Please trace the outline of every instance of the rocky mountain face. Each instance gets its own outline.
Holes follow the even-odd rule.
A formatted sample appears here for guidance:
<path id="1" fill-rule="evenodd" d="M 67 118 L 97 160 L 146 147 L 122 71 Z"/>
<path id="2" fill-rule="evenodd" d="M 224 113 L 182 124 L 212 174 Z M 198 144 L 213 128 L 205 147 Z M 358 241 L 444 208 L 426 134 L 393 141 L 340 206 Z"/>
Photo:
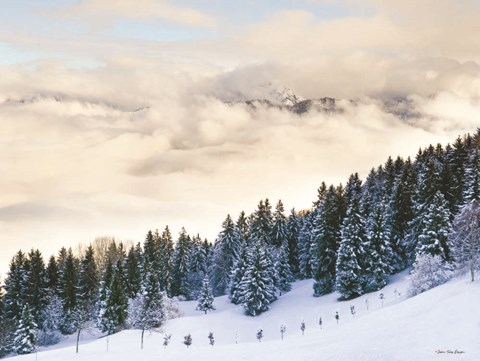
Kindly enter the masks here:
<path id="1" fill-rule="evenodd" d="M 270 83 L 267 87 L 270 87 L 263 98 L 259 98 L 246 100 L 231 101 L 225 102 L 229 104 L 245 104 L 254 109 L 261 107 L 283 109 L 300 115 L 312 111 L 327 113 L 340 113 L 344 111 L 342 104 L 346 103 L 331 97 L 325 97 L 313 99 L 305 99 L 297 95 L 290 89 L 284 86 L 279 88 L 273 88 Z M 421 113 L 417 111 L 412 101 L 407 98 L 398 97 L 389 99 L 372 99 L 371 101 L 376 102 L 384 112 L 392 114 L 403 120 L 408 120 L 420 117 Z M 357 106 L 363 102 L 359 100 L 347 100 L 351 105 Z"/>

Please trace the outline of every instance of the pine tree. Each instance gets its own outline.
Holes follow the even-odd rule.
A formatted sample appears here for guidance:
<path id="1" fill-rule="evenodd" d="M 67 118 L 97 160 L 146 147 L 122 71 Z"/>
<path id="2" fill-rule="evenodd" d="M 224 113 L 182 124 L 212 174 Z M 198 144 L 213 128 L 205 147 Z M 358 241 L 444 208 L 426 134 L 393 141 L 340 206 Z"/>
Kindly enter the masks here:
<path id="1" fill-rule="evenodd" d="M 81 261 L 79 275 L 78 279 L 78 283 L 77 302 L 91 305 L 95 304 L 98 296 L 98 288 L 99 286 L 98 273 L 95 260 L 93 247 L 90 245 L 87 249 L 83 258 Z"/>
<path id="2" fill-rule="evenodd" d="M 414 218 L 409 224 L 409 237 L 410 249 L 415 250 L 419 247 L 417 244 L 424 227 L 423 223 L 429 207 L 432 203 L 436 193 L 440 191 L 442 179 L 442 167 L 438 160 L 433 156 L 434 150 L 432 146 L 421 156 L 425 158 L 425 161 L 419 156 L 417 156 L 418 182 L 414 198 Z"/>
<path id="3" fill-rule="evenodd" d="M 205 313 L 206 315 L 208 311 L 216 310 L 213 304 L 214 299 L 213 295 L 209 280 L 207 276 L 205 276 L 202 285 L 200 296 L 198 300 L 197 310 L 206 312 Z"/>
<path id="4" fill-rule="evenodd" d="M 290 215 L 287 221 L 287 233 L 289 252 L 289 264 L 293 275 L 297 275 L 299 271 L 298 249 L 299 227 L 299 223 L 298 218 L 296 212 L 294 208 L 292 208 Z"/>
<path id="5" fill-rule="evenodd" d="M 433 256 L 438 255 L 444 260 L 449 261 L 450 259 L 450 250 L 448 238 L 451 231 L 450 213 L 444 197 L 440 191 L 438 191 L 433 199 L 431 204 L 428 208 L 422 223 L 421 233 L 420 233 L 416 250 L 417 254 L 429 254 Z"/>
<path id="6" fill-rule="evenodd" d="M 239 304 L 243 303 L 242 294 L 242 281 L 244 276 L 246 272 L 248 252 L 249 248 L 247 244 L 243 244 L 241 252 L 239 258 L 235 265 L 233 270 L 229 287 L 229 295 L 231 302 L 235 304 Z"/>
<path id="7" fill-rule="evenodd" d="M 27 354 L 35 352 L 37 345 L 37 339 L 36 335 L 37 331 L 37 327 L 30 312 L 29 304 L 26 304 L 23 308 L 22 312 L 21 317 L 14 335 L 13 348 L 13 352 L 18 355 Z"/>
<path id="8" fill-rule="evenodd" d="M 362 267 L 361 261 L 365 254 L 363 248 L 366 241 L 365 226 L 364 219 L 360 213 L 359 200 L 352 196 L 341 230 L 341 240 L 338 252 L 338 256 L 336 266 L 336 285 L 337 291 L 341 294 L 343 298 L 348 299 L 360 295 L 364 292 L 362 282 L 362 278 L 365 271 Z"/>
<path id="9" fill-rule="evenodd" d="M 170 230 L 167 225 L 161 235 L 159 249 L 160 254 L 159 267 L 159 275 L 160 289 L 163 291 L 169 291 L 171 287 L 172 270 L 172 266 L 174 249 L 173 240 Z"/>
<path id="10" fill-rule="evenodd" d="M 393 193 L 389 204 L 388 223 L 390 225 L 391 233 L 392 261 L 392 272 L 397 272 L 403 269 L 409 264 L 413 262 L 414 255 L 413 246 L 408 244 L 407 234 L 408 236 L 409 226 L 412 222 L 414 217 L 414 206 L 413 202 L 417 179 L 410 158 L 408 158 L 404 165 L 401 175 L 398 177 L 393 189 Z"/>
<path id="11" fill-rule="evenodd" d="M 390 231 L 390 227 L 387 221 L 389 217 L 386 205 L 381 202 L 376 205 L 367 221 L 367 241 L 364 248 L 365 254 L 363 262 L 367 268 L 364 277 L 364 285 L 363 289 L 366 291 L 376 291 L 386 285 L 387 281 L 387 276 L 392 272 L 393 256 L 393 252 L 390 243 L 391 236 Z"/>
<path id="12" fill-rule="evenodd" d="M 468 165 L 468 161 L 470 148 L 472 141 L 472 139 L 469 135 L 463 138 L 459 137 L 454 141 L 451 157 L 451 167 L 453 188 L 452 190 L 456 205 L 459 206 L 463 205 L 465 202 L 463 198 L 465 189 L 465 170 Z"/>
<path id="13" fill-rule="evenodd" d="M 177 242 L 173 256 L 173 266 L 172 275 L 171 292 L 173 296 L 180 296 L 187 297 L 188 293 L 188 276 L 190 263 L 191 249 L 191 239 L 187 234 L 184 228 L 182 228 L 179 238 Z"/>
<path id="14" fill-rule="evenodd" d="M 26 297 L 26 302 L 29 304 L 31 316 L 36 324 L 40 324 L 42 322 L 41 315 L 47 304 L 47 294 L 45 267 L 41 251 L 32 249 L 29 253 L 26 265 L 25 293 Z"/>
<path id="15" fill-rule="evenodd" d="M 153 232 L 149 230 L 144 241 L 143 249 L 144 275 L 150 272 L 158 272 L 157 264 L 158 250 L 158 231 L 155 238 Z"/>
<path id="16" fill-rule="evenodd" d="M 253 243 L 252 248 L 247 257 L 246 267 L 246 271 L 241 283 L 242 292 L 241 297 L 245 311 L 248 315 L 255 316 L 269 309 L 269 304 L 276 299 L 274 281 L 272 273 L 272 265 L 269 258 L 266 254 L 264 247 L 258 241 Z"/>
<path id="17" fill-rule="evenodd" d="M 276 206 L 275 212 L 273 216 L 273 224 L 271 230 L 271 237 L 270 235 L 272 245 L 278 247 L 282 247 L 287 239 L 287 220 L 284 214 L 284 208 L 283 204 L 281 200 L 279 200 Z"/>
<path id="18" fill-rule="evenodd" d="M 8 321 L 6 318 L 4 306 L 4 295 L 0 288 L 0 358 L 3 357 L 9 353 L 11 349 L 13 329 L 13 323 Z"/>
<path id="19" fill-rule="evenodd" d="M 105 315 L 107 307 L 107 303 L 109 296 L 113 279 L 114 271 L 114 267 L 110 259 L 106 258 L 105 263 L 102 279 L 100 283 L 100 287 L 98 299 L 96 309 L 97 307 L 97 324 L 99 328 L 103 330 L 105 329 L 104 322 Z"/>
<path id="20" fill-rule="evenodd" d="M 331 185 L 326 192 L 324 198 L 318 205 L 318 210 L 315 215 L 314 228 L 312 232 L 314 240 L 312 250 L 313 266 L 314 264 L 313 275 L 315 280 L 314 285 L 314 296 L 320 296 L 331 292 L 335 289 L 336 269 L 337 251 L 340 240 L 340 234 L 341 220 L 343 217 L 343 195 L 338 193 L 338 190 Z"/>
<path id="21" fill-rule="evenodd" d="M 14 322 L 18 322 L 21 318 L 23 310 L 27 300 L 27 295 L 25 295 L 25 290 L 26 272 L 25 268 L 26 258 L 22 251 L 18 251 L 11 261 L 9 271 L 5 280 L 5 283 L 3 287 L 6 293 L 3 299 L 5 314 L 5 318 Z"/>
<path id="22" fill-rule="evenodd" d="M 467 164 L 466 164 L 464 176 L 463 199 L 464 204 L 467 204 L 474 200 L 480 200 L 480 149 L 474 149 L 469 155 Z"/>
<path id="23" fill-rule="evenodd" d="M 65 269 L 65 267 L 67 256 L 68 253 L 66 248 L 64 247 L 62 247 L 59 251 L 57 258 L 57 263 L 59 275 L 59 278 L 61 278 Z"/>
<path id="24" fill-rule="evenodd" d="M 71 314 L 71 319 L 78 337 L 82 329 L 94 323 L 96 311 L 96 305 L 98 298 L 98 291 L 99 285 L 98 274 L 93 247 L 90 245 L 85 252 L 80 264 L 77 290 L 76 305 Z"/>
<path id="25" fill-rule="evenodd" d="M 299 269 L 299 278 L 303 279 L 310 278 L 312 274 L 311 253 L 312 246 L 313 224 L 313 213 L 308 213 L 300 218 L 300 233 L 298 239 L 298 247 Z"/>
<path id="26" fill-rule="evenodd" d="M 126 280 L 125 285 L 127 298 L 134 299 L 141 289 L 142 275 L 141 271 L 142 267 L 141 262 L 141 256 L 142 258 L 141 250 L 139 246 L 136 247 L 132 246 L 129 250 L 127 256 L 125 266 L 125 272 Z"/>
<path id="27" fill-rule="evenodd" d="M 102 313 L 100 322 L 103 332 L 107 332 L 110 334 L 117 332 L 125 327 L 126 320 L 128 313 L 128 300 L 126 296 L 122 282 L 123 274 L 123 268 L 120 261 L 118 261 L 113 271 L 113 276 L 110 285 L 107 286 L 106 295 L 104 306 Z"/>
<path id="28" fill-rule="evenodd" d="M 68 249 L 66 257 L 64 263 L 63 269 L 61 273 L 59 285 L 59 295 L 62 299 L 63 305 L 65 311 L 73 310 L 77 302 L 77 298 L 78 270 L 76 266 L 76 262 L 75 258 L 71 249 Z"/>
<path id="29" fill-rule="evenodd" d="M 227 216 L 222 225 L 222 230 L 219 235 L 215 244 L 213 259 L 213 273 L 212 271 L 215 293 L 217 295 L 222 295 L 226 293 L 231 280 L 231 276 L 240 253 L 241 243 L 238 231 L 229 214 Z"/>
<path id="30" fill-rule="evenodd" d="M 239 238 L 240 242 L 242 245 L 245 243 L 249 236 L 249 227 L 248 223 L 247 218 L 244 211 L 242 211 L 239 216 L 236 223 L 236 228 L 238 231 Z"/>
<path id="31" fill-rule="evenodd" d="M 276 287 L 281 294 L 289 292 L 291 289 L 291 282 L 293 282 L 294 278 L 291 272 L 290 266 L 288 262 L 289 258 L 288 240 L 284 239 L 283 244 L 279 250 L 277 259 L 275 264 L 276 276 Z"/>
<path id="32" fill-rule="evenodd" d="M 261 244 L 270 245 L 272 244 L 271 235 L 272 220 L 271 207 L 267 198 L 265 202 L 261 200 L 258 205 L 256 211 L 250 216 L 251 220 L 249 228 L 249 240 L 251 241 L 260 242 Z"/>
<path id="33" fill-rule="evenodd" d="M 52 255 L 49 259 L 49 260 L 46 271 L 46 286 L 50 293 L 52 293 L 57 294 L 58 290 L 59 280 L 59 271 L 58 267 L 57 262 L 54 256 Z"/>
<path id="34" fill-rule="evenodd" d="M 187 277 L 188 287 L 188 293 L 187 298 L 191 300 L 198 299 L 201 292 L 202 284 L 204 278 L 207 273 L 207 253 L 208 249 L 204 247 L 204 243 L 199 235 L 198 235 L 192 239 L 192 245 L 190 261 L 189 272 Z"/>

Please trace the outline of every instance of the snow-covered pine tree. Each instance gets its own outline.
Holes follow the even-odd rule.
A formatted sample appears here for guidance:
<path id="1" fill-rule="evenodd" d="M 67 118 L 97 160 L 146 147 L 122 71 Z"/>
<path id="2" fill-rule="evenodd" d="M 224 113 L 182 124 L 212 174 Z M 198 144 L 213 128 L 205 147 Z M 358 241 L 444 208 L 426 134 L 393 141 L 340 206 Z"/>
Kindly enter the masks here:
<path id="1" fill-rule="evenodd" d="M 280 291 L 280 294 L 285 293 L 291 290 L 291 283 L 294 279 L 291 271 L 291 267 L 289 263 L 289 259 L 290 255 L 287 225 L 287 220 L 284 214 L 284 209 L 283 204 L 280 199 L 276 206 L 276 210 L 275 210 L 271 236 L 273 248 L 273 250 L 276 256 L 274 266 L 276 274 L 275 280 L 276 284 L 276 288 Z"/>
<path id="2" fill-rule="evenodd" d="M 10 352 L 11 344 L 11 340 L 13 332 L 11 328 L 11 322 L 7 322 L 5 315 L 3 299 L 4 295 L 0 288 L 0 358 L 5 356 Z"/>
<path id="3" fill-rule="evenodd" d="M 212 272 L 214 289 L 216 295 L 222 295 L 226 293 L 231 280 L 231 277 L 234 270 L 234 267 L 238 260 L 241 248 L 240 235 L 230 215 L 228 215 L 222 224 L 222 230 L 219 235 L 215 244 L 213 258 L 213 268 Z"/>
<path id="4" fill-rule="evenodd" d="M 236 223 L 236 228 L 238 232 L 239 238 L 242 245 L 245 243 L 248 238 L 249 234 L 249 227 L 248 223 L 247 218 L 244 211 L 241 211 Z"/>
<path id="5" fill-rule="evenodd" d="M 298 275 L 300 279 L 305 279 L 310 278 L 312 274 L 311 255 L 312 243 L 312 239 L 313 217 L 314 217 L 313 212 L 307 212 L 301 217 L 299 217 L 300 229 L 298 240 L 298 251 L 299 267 L 299 271 Z"/>
<path id="6" fill-rule="evenodd" d="M 9 268 L 3 287 L 6 293 L 3 298 L 5 317 L 6 321 L 14 323 L 20 321 L 23 309 L 26 303 L 25 287 L 26 277 L 26 272 L 25 268 L 26 258 L 22 251 L 18 251 L 11 261 Z"/>
<path id="7" fill-rule="evenodd" d="M 30 308 L 28 304 L 25 304 L 22 311 L 21 318 L 18 324 L 14 335 L 13 346 L 13 352 L 18 355 L 27 354 L 35 352 L 37 345 L 37 326 L 30 312 Z"/>
<path id="8" fill-rule="evenodd" d="M 203 279 L 207 273 L 208 268 L 207 261 L 207 250 L 204 246 L 204 243 L 199 235 L 192 238 L 192 245 L 190 261 L 189 272 L 187 277 L 188 285 L 188 292 L 187 299 L 191 300 L 198 299 L 201 292 Z"/>
<path id="9" fill-rule="evenodd" d="M 52 255 L 49 259 L 48 264 L 46 270 L 46 286 L 48 290 L 49 294 L 57 294 L 58 290 L 59 278 L 59 271 L 58 267 L 57 262 L 54 256 Z"/>
<path id="10" fill-rule="evenodd" d="M 289 254 L 288 241 L 286 238 L 283 240 L 283 244 L 278 251 L 278 254 L 275 265 L 276 276 L 275 279 L 276 287 L 281 294 L 289 292 L 291 289 L 291 284 L 294 280 L 289 263 Z"/>
<path id="11" fill-rule="evenodd" d="M 417 252 L 417 244 L 424 229 L 424 220 L 429 208 L 432 203 L 436 193 L 441 189 L 442 175 L 442 165 L 434 156 L 434 150 L 432 146 L 429 149 L 419 153 L 416 160 L 417 176 L 417 186 L 415 190 L 413 211 L 414 215 L 413 220 L 408 224 L 409 232 L 407 238 L 410 256 L 411 255 Z"/>
<path id="12" fill-rule="evenodd" d="M 171 289 L 171 285 L 173 258 L 174 249 L 173 240 L 170 230 L 167 225 L 162 233 L 160 240 L 159 251 L 159 264 L 160 268 L 159 271 L 159 275 L 160 289 L 167 292 Z"/>
<path id="13" fill-rule="evenodd" d="M 332 292 L 335 288 L 336 270 L 337 251 L 340 240 L 340 233 L 341 221 L 344 215 L 343 204 L 343 194 L 338 192 L 340 191 L 331 185 L 327 190 L 323 199 L 320 203 L 316 214 L 315 227 L 313 231 L 314 245 L 312 257 L 314 258 L 314 295 L 319 296 Z"/>
<path id="14" fill-rule="evenodd" d="M 97 309 L 97 325 L 99 329 L 104 329 L 103 324 L 107 306 L 107 301 L 109 297 L 114 272 L 114 268 L 112 262 L 108 258 L 105 260 L 105 264 L 102 279 L 100 283 L 99 292 L 96 309 Z"/>
<path id="15" fill-rule="evenodd" d="M 373 168 L 370 171 L 362 187 L 361 198 L 361 205 L 362 213 L 365 219 L 368 219 L 373 211 L 376 203 L 384 196 L 386 187 L 387 179 L 388 178 L 387 173 L 381 165 L 378 169 L 378 171 Z M 393 163 L 388 167 L 393 168 Z M 386 166 L 390 164 L 387 160 Z M 392 162 L 391 158 L 389 157 L 389 161 Z"/>
<path id="16" fill-rule="evenodd" d="M 341 232 L 341 240 L 338 252 L 336 267 L 336 288 L 343 298 L 347 299 L 361 295 L 364 291 L 362 281 L 366 269 L 362 267 L 362 262 L 364 255 L 364 247 L 366 240 L 365 222 L 360 212 L 359 198 L 354 195 L 351 196 L 346 216 L 343 222 Z"/>
<path id="17" fill-rule="evenodd" d="M 452 229 L 450 219 L 451 215 L 445 199 L 442 193 L 439 190 L 435 195 L 423 218 L 416 250 L 417 255 L 420 254 L 429 254 L 433 256 L 437 255 L 441 257 L 443 260 L 448 261 L 452 258 L 450 256 L 449 235 Z"/>
<path id="18" fill-rule="evenodd" d="M 173 256 L 173 263 L 171 287 L 171 292 L 173 296 L 179 296 L 188 297 L 188 276 L 190 263 L 191 249 L 192 240 L 183 227 L 178 238 L 176 245 Z"/>
<path id="19" fill-rule="evenodd" d="M 287 220 L 284 214 L 284 208 L 283 204 L 281 200 L 279 200 L 276 206 L 275 211 L 273 217 L 273 222 L 271 230 L 271 242 L 273 246 L 278 247 L 282 247 L 287 239 Z"/>
<path id="20" fill-rule="evenodd" d="M 469 155 L 467 164 L 466 164 L 464 176 L 463 199 L 464 204 L 468 204 L 474 200 L 480 200 L 480 149 L 473 149 Z"/>
<path id="21" fill-rule="evenodd" d="M 454 192 L 455 187 L 457 186 L 453 177 L 453 148 L 448 143 L 444 150 L 440 146 L 439 150 L 442 154 L 438 156 L 442 163 L 442 171 L 441 176 L 442 178 L 440 190 L 444 195 L 448 205 L 450 211 L 452 215 L 457 213 L 459 204 L 457 204 Z"/>
<path id="22" fill-rule="evenodd" d="M 296 276 L 299 272 L 298 249 L 299 227 L 299 223 L 298 218 L 296 212 L 293 207 L 287 221 L 287 235 L 289 250 L 289 264 L 293 275 Z"/>
<path id="23" fill-rule="evenodd" d="M 229 289 L 229 297 L 232 303 L 239 304 L 243 303 L 242 294 L 242 288 L 241 283 L 246 272 L 247 260 L 250 245 L 244 243 L 242 247 L 241 252 L 239 258 L 234 267 L 231 278 Z"/>
<path id="24" fill-rule="evenodd" d="M 93 246 L 89 245 L 86 250 L 84 256 L 81 261 L 78 279 L 77 298 L 77 303 L 80 307 L 84 308 L 86 312 L 90 314 L 91 319 L 94 319 L 95 309 L 94 305 L 95 305 L 98 298 L 98 290 L 99 286 L 98 273 L 96 265 Z"/>
<path id="25" fill-rule="evenodd" d="M 380 201 L 373 208 L 367 221 L 367 240 L 364 249 L 365 254 L 362 263 L 366 265 L 367 269 L 364 273 L 363 288 L 366 292 L 375 291 L 386 285 L 387 281 L 387 276 L 392 272 L 393 254 L 390 244 L 391 237 L 389 224 L 387 222 L 389 215 L 386 205 Z"/>
<path id="26" fill-rule="evenodd" d="M 26 264 L 26 272 L 25 289 L 26 301 L 29 305 L 30 309 L 30 313 L 34 321 L 38 326 L 42 321 L 42 313 L 47 304 L 47 294 L 45 266 L 41 252 L 33 249 L 29 252 Z"/>
<path id="27" fill-rule="evenodd" d="M 391 231 L 392 261 L 392 272 L 397 272 L 403 269 L 409 264 L 413 262 L 414 254 L 414 248 L 408 244 L 408 237 L 409 227 L 414 217 L 414 209 L 413 202 L 417 179 L 414 168 L 411 162 L 410 157 L 405 161 L 403 170 L 401 174 L 397 179 L 393 188 L 393 192 L 389 205 L 389 218 L 387 223 L 390 225 Z"/>
<path id="28" fill-rule="evenodd" d="M 157 261 L 159 245 L 158 243 L 159 239 L 158 231 L 154 233 L 150 230 L 149 230 L 144 241 L 143 246 L 143 257 L 144 275 L 147 272 L 151 272 L 151 270 L 155 270 L 155 272 L 158 272 L 157 265 L 158 267 Z"/>
<path id="29" fill-rule="evenodd" d="M 480 269 L 480 200 L 473 199 L 472 201 L 460 209 L 460 213 L 455 218 L 453 224 L 453 231 L 450 236 L 453 259 L 458 269 L 466 269 L 470 272 L 472 283 L 475 278 L 475 270 Z"/>
<path id="30" fill-rule="evenodd" d="M 71 248 L 67 251 L 60 277 L 59 288 L 59 295 L 62 300 L 64 310 L 66 317 L 69 311 L 72 311 L 75 307 L 77 303 L 77 296 L 78 274 L 77 261 L 74 256 Z M 71 333 L 70 326 L 70 321 L 67 316 L 62 326 L 62 333 Z"/>
<path id="31" fill-rule="evenodd" d="M 119 260 L 113 270 L 112 278 L 110 284 L 106 284 L 105 300 L 100 311 L 100 324 L 102 332 L 107 332 L 110 334 L 117 332 L 125 327 L 126 319 L 128 315 L 128 300 L 125 294 L 125 290 L 122 282 L 123 276 L 123 268 L 120 260 Z"/>
<path id="32" fill-rule="evenodd" d="M 455 141 L 452 146 L 451 160 L 451 164 L 452 180 L 454 185 L 452 191 L 455 200 L 455 204 L 458 206 L 464 204 L 463 195 L 465 187 L 464 183 L 465 169 L 467 165 L 469 156 L 469 147 L 468 143 L 471 143 L 472 139 L 463 138 L 459 136 Z"/>
<path id="33" fill-rule="evenodd" d="M 213 305 L 214 298 L 208 277 L 209 276 L 205 276 L 202 283 L 202 286 L 196 310 L 203 311 L 206 315 L 208 311 L 216 310 L 215 309 Z"/>
<path id="34" fill-rule="evenodd" d="M 276 294 L 274 282 L 274 278 L 272 274 L 273 265 L 265 250 L 266 246 L 261 244 L 258 240 L 253 242 L 251 250 L 248 254 L 246 262 L 246 269 L 245 274 L 240 285 L 241 289 L 241 297 L 246 314 L 255 316 L 269 309 L 269 304 L 276 299 Z"/>
<path id="35" fill-rule="evenodd" d="M 257 210 L 250 216 L 249 235 L 248 241 L 255 241 L 265 245 L 271 245 L 272 241 L 271 238 L 272 216 L 271 210 L 271 206 L 267 198 L 264 203 L 263 199 L 258 203 Z"/>
<path id="36" fill-rule="evenodd" d="M 142 277 L 142 268 L 141 261 L 142 255 L 140 247 L 131 246 L 127 254 L 125 265 L 125 291 L 128 298 L 133 299 L 139 293 L 141 289 Z"/>

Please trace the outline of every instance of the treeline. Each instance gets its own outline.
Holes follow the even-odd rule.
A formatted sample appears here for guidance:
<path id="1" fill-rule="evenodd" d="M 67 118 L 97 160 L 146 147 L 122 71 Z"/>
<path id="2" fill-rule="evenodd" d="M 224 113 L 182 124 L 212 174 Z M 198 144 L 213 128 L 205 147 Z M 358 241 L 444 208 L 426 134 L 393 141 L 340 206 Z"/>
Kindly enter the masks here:
<path id="1" fill-rule="evenodd" d="M 111 333 L 130 327 L 145 329 L 159 326 L 169 316 L 166 305 L 172 297 L 191 300 L 199 298 L 208 280 L 215 296 L 227 294 L 233 303 L 243 305 L 246 313 L 254 316 L 269 309 L 269 305 L 281 294 L 289 291 L 295 279 L 314 278 L 313 294 L 319 296 L 337 290 L 346 299 L 381 288 L 386 284 L 388 275 L 398 272 L 413 264 L 417 255 L 439 256 L 445 263 L 453 260 L 450 237 L 454 218 L 466 204 L 480 199 L 480 130 L 475 135 L 460 137 L 451 145 L 438 145 L 419 150 L 415 160 L 389 157 L 384 164 L 372 170 L 363 183 L 356 172 L 350 176 L 345 186 L 321 184 L 311 209 L 298 212 L 292 209 L 288 217 L 280 200 L 273 209 L 269 199 L 261 200 L 253 213 L 247 216 L 243 211 L 235 220 L 228 214 L 214 245 L 198 236 L 191 236 L 183 228 L 175 242 L 167 225 L 163 232 L 148 232 L 144 241 L 126 249 L 122 243 L 109 242 L 106 252 L 99 256 L 91 245 L 79 255 L 63 248 L 45 264 L 40 251 L 33 250 L 26 254 L 19 251 L 13 258 L 3 287 L 5 292 L 1 299 L 0 312 L 1 354 L 31 352 L 37 344 L 53 342 L 56 333 L 69 334 L 90 327 L 97 327 L 104 332 Z"/>

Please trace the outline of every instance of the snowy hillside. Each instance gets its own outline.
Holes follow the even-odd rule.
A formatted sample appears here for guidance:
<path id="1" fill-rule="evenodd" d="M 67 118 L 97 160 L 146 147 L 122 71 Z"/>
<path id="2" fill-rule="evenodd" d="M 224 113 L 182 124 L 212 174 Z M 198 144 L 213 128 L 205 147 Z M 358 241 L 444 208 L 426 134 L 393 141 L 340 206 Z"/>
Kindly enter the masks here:
<path id="1" fill-rule="evenodd" d="M 164 332 L 172 335 L 170 344 L 166 349 L 162 346 L 163 333 L 151 333 L 146 336 L 144 350 L 140 350 L 140 332 L 133 329 L 109 336 L 107 352 L 107 338 L 93 340 L 88 334 L 80 346 L 80 352 L 77 356 L 71 339 L 53 348 L 40 350 L 38 360 L 58 361 L 69 360 L 212 360 L 377 360 L 381 361 L 408 360 L 480 360 L 480 309 L 477 304 L 480 299 L 480 286 L 478 282 L 471 283 L 467 275 L 456 278 L 443 285 L 412 298 L 405 298 L 408 272 L 403 272 L 391 278 L 390 284 L 379 292 L 371 293 L 350 301 L 339 302 L 337 293 L 318 298 L 312 297 L 312 280 L 296 282 L 291 292 L 283 296 L 273 304 L 271 310 L 257 317 L 244 316 L 242 307 L 230 304 L 225 296 L 215 299 L 217 310 L 206 315 L 195 310 L 196 302 L 181 302 L 184 317 L 168 321 L 164 327 Z M 183 335 L 192 334 L 193 344 L 188 348 L 182 343 Z M 283 322 L 288 326 L 284 340 L 280 339 L 280 326 Z M 255 338 L 258 327 L 265 331 L 261 344 Z M 34 360 L 36 355 L 15 356 L 12 360 Z M 213 347 L 209 345 L 207 336 L 210 331 L 214 333 L 215 343 Z M 301 320 L 305 319 L 306 329 L 303 337 L 300 329 Z M 336 310 L 340 316 L 338 326 L 334 317 Z M 352 317 L 350 305 L 355 306 L 356 314 Z M 323 322 L 321 330 L 318 323 L 320 316 Z M 380 293 L 384 294 L 383 308 Z"/>

